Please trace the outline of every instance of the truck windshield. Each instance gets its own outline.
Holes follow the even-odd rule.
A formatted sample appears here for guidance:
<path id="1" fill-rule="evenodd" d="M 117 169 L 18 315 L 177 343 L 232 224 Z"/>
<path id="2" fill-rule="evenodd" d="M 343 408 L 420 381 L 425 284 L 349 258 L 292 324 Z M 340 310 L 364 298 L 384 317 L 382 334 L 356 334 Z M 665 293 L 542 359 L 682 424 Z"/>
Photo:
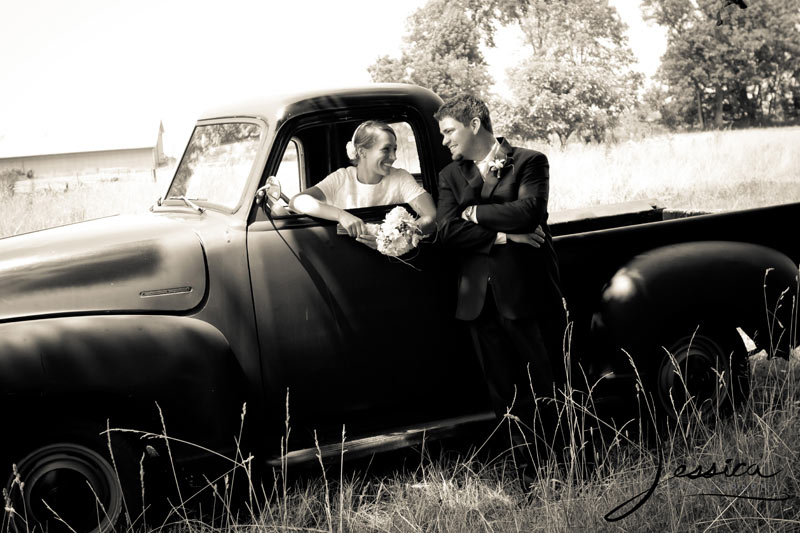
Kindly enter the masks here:
<path id="1" fill-rule="evenodd" d="M 232 210 L 238 203 L 259 148 L 259 142 L 262 128 L 257 123 L 243 122 L 202 125 L 195 128 L 189 143 L 167 194 L 167 198 L 183 198 L 195 201 L 218 205 Z"/>

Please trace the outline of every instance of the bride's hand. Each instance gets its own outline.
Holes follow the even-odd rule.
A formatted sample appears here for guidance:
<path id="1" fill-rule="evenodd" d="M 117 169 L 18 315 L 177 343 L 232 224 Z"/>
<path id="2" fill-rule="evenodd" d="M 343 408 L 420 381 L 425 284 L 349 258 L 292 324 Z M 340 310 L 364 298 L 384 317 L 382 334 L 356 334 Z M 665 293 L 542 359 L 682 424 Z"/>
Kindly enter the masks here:
<path id="1" fill-rule="evenodd" d="M 434 217 L 428 216 L 421 216 L 417 221 L 419 232 L 422 236 L 428 235 L 432 233 L 436 230 L 436 225 Z"/>
<path id="2" fill-rule="evenodd" d="M 361 234 L 356 237 L 356 240 L 372 249 L 377 249 L 376 236 L 368 234 Z"/>
<path id="3" fill-rule="evenodd" d="M 359 218 L 344 210 L 340 210 L 338 218 L 338 221 L 347 232 L 349 236 L 354 237 L 367 233 L 367 228 L 365 223 Z"/>

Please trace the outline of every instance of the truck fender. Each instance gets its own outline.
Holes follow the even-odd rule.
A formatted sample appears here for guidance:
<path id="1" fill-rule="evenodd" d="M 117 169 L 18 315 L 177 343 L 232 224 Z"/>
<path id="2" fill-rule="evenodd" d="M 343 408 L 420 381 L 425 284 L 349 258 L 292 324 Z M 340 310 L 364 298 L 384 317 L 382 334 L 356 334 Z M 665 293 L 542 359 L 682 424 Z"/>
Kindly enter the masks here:
<path id="1" fill-rule="evenodd" d="M 169 436 L 211 445 L 224 443 L 231 447 L 239 426 L 245 388 L 244 375 L 226 339 L 217 329 L 205 322 L 190 317 L 153 315 L 101 315 L 56 317 L 0 324 L 0 398 L 5 413 L 14 412 L 21 423 L 36 424 L 36 419 L 56 413 L 71 417 L 92 417 L 101 421 L 110 416 L 112 425 L 147 423 L 147 431 L 161 432 L 161 421 L 155 401 L 162 410 Z M 145 428 L 127 427 L 138 431 Z"/>
<path id="2" fill-rule="evenodd" d="M 593 318 L 593 329 L 603 331 L 616 345 L 634 348 L 655 339 L 668 340 L 672 331 L 691 331 L 700 325 L 740 327 L 773 355 L 788 357 L 791 347 L 796 345 L 797 312 L 794 305 L 798 289 L 798 267 L 783 253 L 761 245 L 729 241 L 698 241 L 660 247 L 638 255 L 618 270 L 603 289 L 600 306 Z"/>
<path id="3" fill-rule="evenodd" d="M 641 385 L 648 408 L 659 422 L 697 416 L 704 424 L 742 405 L 750 392 L 747 352 L 736 328 L 740 327 L 774 355 L 788 358 L 796 333 L 796 311 L 794 305 L 797 293 L 798 269 L 787 256 L 771 248 L 742 242 L 706 241 L 683 243 L 657 248 L 637 256 L 619 269 L 603 290 L 600 308 L 593 316 L 593 332 L 599 342 L 609 342 L 617 350 L 622 349 L 628 356 L 615 352 L 614 374 L 635 376 L 635 381 Z"/>

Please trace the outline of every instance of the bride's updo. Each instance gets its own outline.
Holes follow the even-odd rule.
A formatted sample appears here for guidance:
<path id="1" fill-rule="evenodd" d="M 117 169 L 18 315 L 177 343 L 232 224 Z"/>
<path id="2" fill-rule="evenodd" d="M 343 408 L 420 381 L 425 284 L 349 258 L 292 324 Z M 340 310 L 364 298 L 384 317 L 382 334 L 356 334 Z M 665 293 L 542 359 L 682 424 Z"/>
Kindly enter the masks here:
<path id="1" fill-rule="evenodd" d="M 359 148 L 369 149 L 375 144 L 378 132 L 382 131 L 390 134 L 395 141 L 397 137 L 392 128 L 384 122 L 375 120 L 370 120 L 360 124 L 355 130 L 351 141 L 347 141 L 346 148 L 347 155 L 353 165 L 357 165 L 359 160 Z"/>

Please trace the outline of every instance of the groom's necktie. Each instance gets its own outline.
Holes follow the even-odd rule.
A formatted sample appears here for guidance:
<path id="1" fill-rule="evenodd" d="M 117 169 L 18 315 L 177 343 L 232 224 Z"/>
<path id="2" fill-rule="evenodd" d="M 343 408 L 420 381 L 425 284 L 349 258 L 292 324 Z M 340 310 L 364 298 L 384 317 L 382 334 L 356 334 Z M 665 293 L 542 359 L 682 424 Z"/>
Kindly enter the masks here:
<path id="1" fill-rule="evenodd" d="M 484 160 L 479 163 L 478 166 L 484 181 L 481 191 L 481 198 L 485 200 L 489 198 L 494 190 L 498 182 L 498 179 L 496 175 L 496 171 L 492 171 L 490 168 L 490 162 Z"/>

